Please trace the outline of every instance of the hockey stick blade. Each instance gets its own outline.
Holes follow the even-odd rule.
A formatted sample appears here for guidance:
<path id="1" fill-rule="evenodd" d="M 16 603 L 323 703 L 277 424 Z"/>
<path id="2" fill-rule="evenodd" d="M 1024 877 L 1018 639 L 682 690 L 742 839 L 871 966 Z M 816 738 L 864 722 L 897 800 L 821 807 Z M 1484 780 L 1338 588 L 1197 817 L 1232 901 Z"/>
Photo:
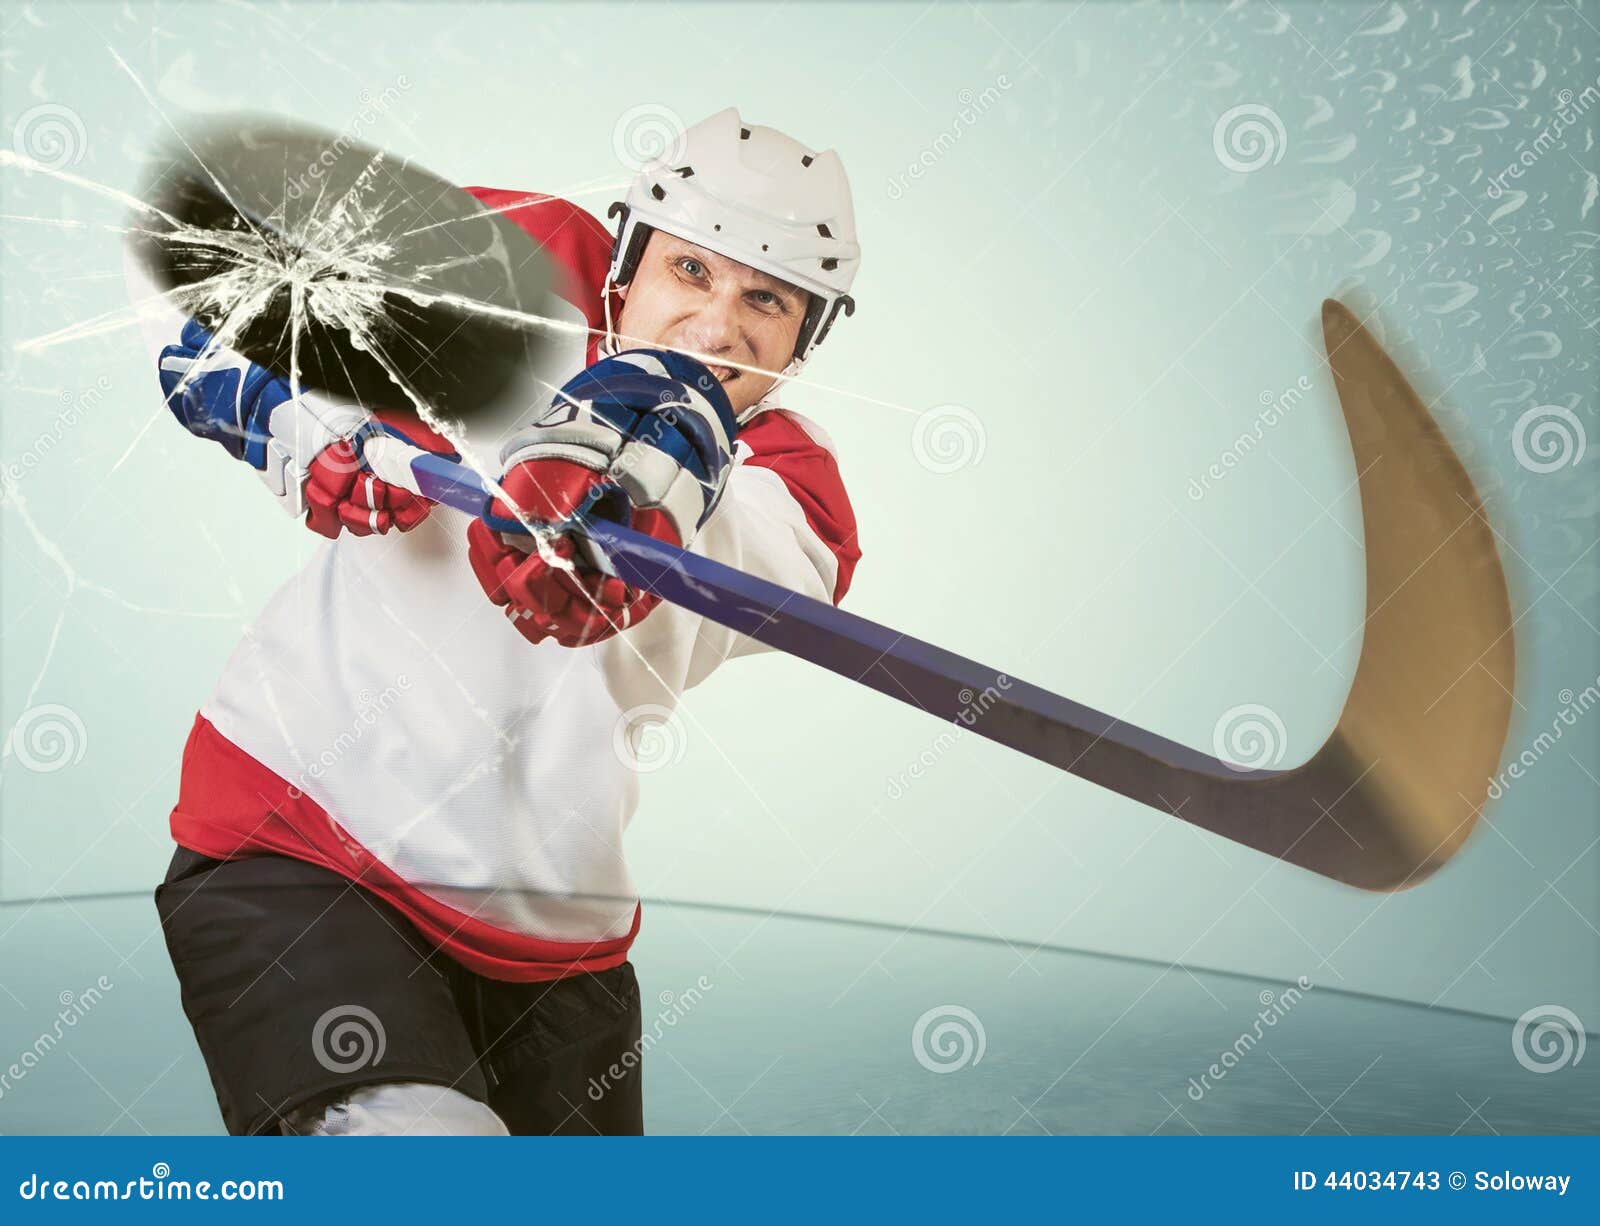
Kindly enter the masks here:
<path id="1" fill-rule="evenodd" d="M 1507 587 L 1494 536 L 1471 481 L 1426 408 L 1375 339 L 1339 302 L 1323 303 L 1324 342 L 1356 459 L 1366 538 L 1367 591 L 1363 642 L 1349 696 L 1333 732 L 1308 762 L 1286 770 L 1245 770 L 921 640 L 621 526 L 593 521 L 584 532 L 624 581 L 751 637 L 1137 801 L 1312 872 L 1367 890 L 1401 889 L 1423 880 L 1458 850 L 1476 822 L 1505 743 L 1514 681 L 1512 622 Z M 474 515 L 483 515 L 490 495 L 475 473 L 434 455 L 412 462 L 414 482 L 424 495 Z"/>

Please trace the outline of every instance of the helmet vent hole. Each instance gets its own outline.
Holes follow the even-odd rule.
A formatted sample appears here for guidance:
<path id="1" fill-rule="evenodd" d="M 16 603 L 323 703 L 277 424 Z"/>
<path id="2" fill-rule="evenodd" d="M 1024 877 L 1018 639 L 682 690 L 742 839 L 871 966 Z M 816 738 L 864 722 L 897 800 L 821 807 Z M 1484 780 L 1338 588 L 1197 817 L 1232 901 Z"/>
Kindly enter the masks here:
<path id="1" fill-rule="evenodd" d="M 715 231 L 720 232 L 722 228 L 721 223 L 717 223 L 713 225 Z"/>
<path id="2" fill-rule="evenodd" d="M 694 171 L 692 166 L 686 166 L 678 168 L 676 172 L 684 179 L 694 176 Z"/>
<path id="3" fill-rule="evenodd" d="M 666 194 L 664 190 L 659 184 L 654 184 L 651 189 L 651 194 L 655 200 L 660 201 L 664 199 Z"/>
<path id="4" fill-rule="evenodd" d="M 833 271 L 837 269 L 838 263 L 838 259 L 831 257 L 822 259 L 821 266 L 824 271 Z"/>
<path id="5" fill-rule="evenodd" d="M 768 251 L 769 247 L 768 244 L 763 243 L 761 247 L 763 252 Z"/>
<path id="6" fill-rule="evenodd" d="M 803 167 L 809 167 L 813 161 L 813 157 L 809 154 L 803 156 L 801 160 Z"/>
<path id="7" fill-rule="evenodd" d="M 750 129 L 742 127 L 740 131 L 740 140 L 748 140 L 751 134 Z"/>
<path id="8" fill-rule="evenodd" d="M 820 236 L 826 238 L 832 238 L 831 232 L 825 223 L 818 223 L 817 230 Z"/>

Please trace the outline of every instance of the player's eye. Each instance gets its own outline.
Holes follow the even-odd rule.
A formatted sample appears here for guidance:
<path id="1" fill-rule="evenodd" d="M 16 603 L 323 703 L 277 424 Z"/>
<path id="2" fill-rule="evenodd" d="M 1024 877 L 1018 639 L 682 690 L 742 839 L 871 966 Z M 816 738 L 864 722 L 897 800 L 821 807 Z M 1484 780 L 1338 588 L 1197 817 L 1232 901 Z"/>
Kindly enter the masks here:
<path id="1" fill-rule="evenodd" d="M 677 266 L 689 276 L 695 279 L 703 279 L 706 274 L 706 269 L 702 262 L 691 256 L 682 256 L 677 261 Z"/>
<path id="2" fill-rule="evenodd" d="M 753 290 L 748 295 L 749 299 L 760 308 L 766 311 L 782 311 L 788 309 L 785 300 L 775 293 L 769 290 Z"/>

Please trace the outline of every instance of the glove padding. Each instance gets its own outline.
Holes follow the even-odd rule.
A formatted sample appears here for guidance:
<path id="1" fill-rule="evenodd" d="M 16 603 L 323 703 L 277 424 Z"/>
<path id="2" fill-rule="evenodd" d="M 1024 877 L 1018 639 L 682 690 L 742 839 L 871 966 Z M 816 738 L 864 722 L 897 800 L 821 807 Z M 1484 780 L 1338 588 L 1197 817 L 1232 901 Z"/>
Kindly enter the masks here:
<path id="1" fill-rule="evenodd" d="M 364 468 L 354 445 L 349 440 L 332 444 L 317 455 L 309 466 L 303 490 L 307 527 L 330 539 L 336 538 L 342 528 L 356 536 L 383 535 L 395 526 L 402 532 L 409 531 L 426 518 L 434 503 L 419 495 L 378 478 Z M 385 432 L 404 437 L 387 426 L 380 426 Z"/>
<path id="2" fill-rule="evenodd" d="M 392 526 L 407 531 L 425 518 L 433 503 L 410 491 L 383 481 L 362 469 L 358 448 L 361 436 L 378 430 L 404 439 L 402 432 L 384 425 L 357 407 L 332 403 L 306 390 L 296 399 L 286 380 L 215 343 L 209 330 L 189 319 L 177 344 L 165 346 L 159 356 L 160 385 L 170 411 L 192 434 L 215 441 L 256 470 L 285 509 L 316 532 L 332 539 L 343 529 L 359 536 L 386 533 Z"/>
<path id="3" fill-rule="evenodd" d="M 530 521 L 552 527 L 559 533 L 540 556 L 527 536 L 498 533 L 482 519 L 468 526 L 469 558 L 482 587 L 532 643 L 550 637 L 566 647 L 599 642 L 640 621 L 660 600 L 613 577 L 575 569 L 578 551 L 570 532 L 591 517 L 614 520 L 677 547 L 686 547 L 714 510 L 726 482 L 737 425 L 726 392 L 706 368 L 695 360 L 664 351 L 636 350 L 600 361 L 568 382 L 538 424 L 512 438 L 501 456 L 508 468 L 500 483 L 506 495 L 490 504 L 489 518 Z"/>
<path id="4" fill-rule="evenodd" d="M 545 542 L 543 554 L 533 551 L 532 537 L 497 533 L 480 518 L 468 526 L 469 560 L 481 585 L 494 603 L 504 607 L 507 617 L 531 643 L 552 637 L 563 646 L 574 647 L 599 642 L 638 622 L 659 603 L 659 598 L 598 572 L 577 570 L 577 544 L 571 535 L 559 535 Z M 500 483 L 527 520 L 556 523 L 580 521 L 579 508 L 587 508 L 597 487 L 593 471 L 564 460 L 534 460 L 517 465 Z M 630 525 L 671 544 L 680 544 L 671 525 L 659 511 L 635 511 Z M 504 501 L 496 499 L 490 513 L 514 519 Z"/>

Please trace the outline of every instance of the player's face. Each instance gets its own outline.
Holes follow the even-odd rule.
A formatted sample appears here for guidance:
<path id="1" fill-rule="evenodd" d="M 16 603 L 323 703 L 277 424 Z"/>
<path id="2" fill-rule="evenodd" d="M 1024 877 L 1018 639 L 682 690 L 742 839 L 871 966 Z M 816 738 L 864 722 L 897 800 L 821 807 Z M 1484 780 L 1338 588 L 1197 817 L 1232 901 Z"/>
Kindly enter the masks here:
<path id="1" fill-rule="evenodd" d="M 630 285 L 620 291 L 624 302 L 616 325 L 626 347 L 657 345 L 728 362 L 711 366 L 738 414 L 759 401 L 777 380 L 758 371 L 778 372 L 789 363 L 808 302 L 808 294 L 792 285 L 682 239 L 657 231 L 652 232 Z"/>

